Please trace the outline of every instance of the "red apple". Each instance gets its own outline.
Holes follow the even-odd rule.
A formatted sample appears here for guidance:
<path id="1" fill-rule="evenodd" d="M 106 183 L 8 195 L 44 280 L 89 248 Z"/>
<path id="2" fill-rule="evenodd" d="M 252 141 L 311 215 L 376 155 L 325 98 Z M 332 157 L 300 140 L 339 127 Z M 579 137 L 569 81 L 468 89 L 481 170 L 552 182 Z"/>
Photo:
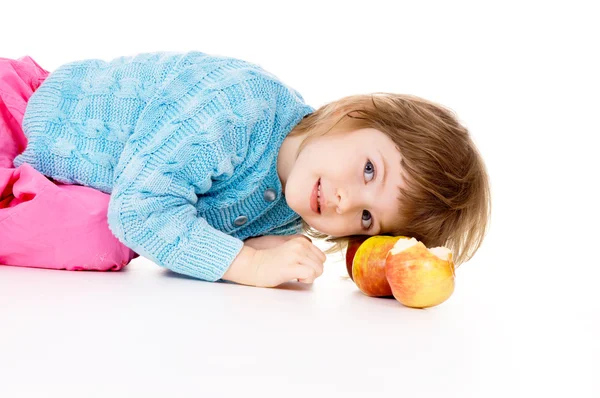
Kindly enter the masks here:
<path id="1" fill-rule="evenodd" d="M 353 259 L 359 247 L 364 241 L 368 239 L 368 236 L 364 236 L 360 237 L 356 237 L 349 240 L 348 247 L 346 253 L 345 259 L 346 261 L 347 271 L 351 279 L 354 280 L 352 274 Z"/>
<path id="2" fill-rule="evenodd" d="M 417 308 L 423 308 L 435 306 L 440 304 L 450 297 L 454 290 L 455 282 L 455 271 L 451 251 L 443 246 L 429 249 L 422 243 L 411 237 L 411 239 L 399 241 L 390 249 L 386 259 L 385 272 L 394 297 L 405 306 Z"/>
<path id="3" fill-rule="evenodd" d="M 364 294 L 374 297 L 381 297 L 392 296 L 392 290 L 386 278 L 385 270 L 386 256 L 395 243 L 402 238 L 407 239 L 406 237 L 377 235 L 368 238 L 358 248 L 354 257 L 352 269 L 353 279 L 357 286 Z"/>

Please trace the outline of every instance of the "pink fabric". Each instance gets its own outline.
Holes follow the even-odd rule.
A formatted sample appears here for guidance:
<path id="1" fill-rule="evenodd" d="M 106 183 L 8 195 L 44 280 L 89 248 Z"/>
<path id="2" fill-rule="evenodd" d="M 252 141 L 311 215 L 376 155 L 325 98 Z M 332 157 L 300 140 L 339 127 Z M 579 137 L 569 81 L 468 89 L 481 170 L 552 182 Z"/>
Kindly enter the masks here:
<path id="1" fill-rule="evenodd" d="M 109 195 L 91 188 L 54 182 L 44 176 L 26 163 L 15 169 L 13 163 L 14 158 L 26 148 L 27 140 L 21 128 L 22 121 L 28 99 L 50 73 L 38 65 L 31 57 L 25 56 L 17 60 L 0 58 L 0 265 L 9 265 L 55 269 L 108 271 L 121 269 L 138 255 L 118 241 L 107 225 L 107 212 Z"/>

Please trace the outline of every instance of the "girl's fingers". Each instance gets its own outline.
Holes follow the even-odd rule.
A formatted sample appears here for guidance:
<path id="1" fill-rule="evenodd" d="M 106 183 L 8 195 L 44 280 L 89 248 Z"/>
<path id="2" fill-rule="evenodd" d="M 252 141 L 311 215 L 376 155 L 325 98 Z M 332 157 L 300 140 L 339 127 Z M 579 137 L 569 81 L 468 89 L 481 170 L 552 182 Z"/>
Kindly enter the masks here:
<path id="1" fill-rule="evenodd" d="M 303 268 L 299 272 L 299 276 L 298 281 L 305 283 L 311 283 L 318 277 L 323 274 L 323 268 L 322 264 L 317 263 L 313 261 L 307 261 L 306 263 L 302 263 L 299 267 Z"/>

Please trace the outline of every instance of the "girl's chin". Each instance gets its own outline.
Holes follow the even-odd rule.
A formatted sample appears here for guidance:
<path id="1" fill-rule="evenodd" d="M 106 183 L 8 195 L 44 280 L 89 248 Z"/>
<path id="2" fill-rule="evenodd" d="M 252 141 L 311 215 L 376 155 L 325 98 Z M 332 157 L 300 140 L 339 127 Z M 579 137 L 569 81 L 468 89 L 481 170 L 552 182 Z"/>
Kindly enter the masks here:
<path id="1" fill-rule="evenodd" d="M 319 231 L 321 230 L 313 223 L 305 220 L 308 225 L 313 229 Z"/>
<path id="2" fill-rule="evenodd" d="M 309 223 L 310 226 L 315 230 L 323 234 L 325 234 L 329 235 L 329 233 L 325 231 L 321 228 L 320 227 Z"/>

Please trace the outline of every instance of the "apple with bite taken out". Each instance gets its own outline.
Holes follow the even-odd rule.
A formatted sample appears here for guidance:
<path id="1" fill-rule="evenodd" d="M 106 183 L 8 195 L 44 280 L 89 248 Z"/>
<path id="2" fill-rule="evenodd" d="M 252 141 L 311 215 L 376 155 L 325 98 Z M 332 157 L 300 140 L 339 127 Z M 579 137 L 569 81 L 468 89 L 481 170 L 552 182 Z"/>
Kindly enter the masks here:
<path id="1" fill-rule="evenodd" d="M 414 238 L 397 241 L 388 253 L 385 262 L 385 273 L 394 297 L 405 306 L 416 308 L 423 308 L 435 306 L 443 302 L 450 297 L 454 290 L 455 284 L 455 270 L 451 251 L 444 247 L 439 247 L 428 249 L 425 245 Z"/>
<path id="2" fill-rule="evenodd" d="M 392 290 L 386 278 L 386 274 L 385 270 L 386 264 L 386 256 L 399 239 L 408 240 L 408 237 L 378 235 L 370 237 L 360 244 L 353 258 L 352 271 L 352 278 L 357 286 L 365 295 L 373 297 L 385 297 L 392 296 Z"/>

